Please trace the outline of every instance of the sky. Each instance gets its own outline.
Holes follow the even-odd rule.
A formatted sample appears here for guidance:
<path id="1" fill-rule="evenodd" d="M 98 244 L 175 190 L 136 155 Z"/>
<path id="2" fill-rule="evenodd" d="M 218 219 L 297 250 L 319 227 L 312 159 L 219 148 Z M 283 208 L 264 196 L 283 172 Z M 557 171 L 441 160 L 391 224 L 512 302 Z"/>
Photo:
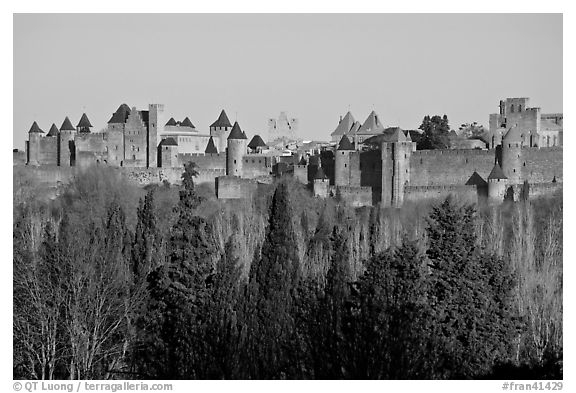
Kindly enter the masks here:
<path id="1" fill-rule="evenodd" d="M 376 111 L 384 125 L 416 130 L 425 115 L 447 114 L 452 128 L 457 129 L 460 124 L 474 121 L 487 126 L 489 114 L 497 112 L 499 100 L 508 97 L 531 97 L 530 106 L 541 107 L 543 112 L 563 112 L 562 45 L 562 14 L 14 14 L 14 115 L 13 148 L 23 148 L 31 124 L 35 120 L 46 133 L 54 122 L 59 128 L 66 115 L 75 125 L 85 111 L 97 131 L 102 130 L 120 103 L 146 110 L 151 102 L 164 104 L 167 118 L 183 119 L 188 116 L 200 132 L 205 132 L 224 108 L 231 121 L 237 120 L 249 137 L 267 132 L 267 119 L 277 117 L 282 110 L 299 119 L 300 135 L 303 139 L 328 140 L 340 117 L 349 110 L 361 124 L 372 110 Z"/>

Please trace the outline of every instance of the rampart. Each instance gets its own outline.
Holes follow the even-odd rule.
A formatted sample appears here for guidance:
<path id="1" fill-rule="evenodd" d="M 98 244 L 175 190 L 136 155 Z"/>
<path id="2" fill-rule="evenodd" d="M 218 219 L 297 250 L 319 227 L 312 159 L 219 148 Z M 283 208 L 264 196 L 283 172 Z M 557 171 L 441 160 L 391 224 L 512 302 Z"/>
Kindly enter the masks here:
<path id="1" fill-rule="evenodd" d="M 522 177 L 532 183 L 551 183 L 555 176 L 557 182 L 562 182 L 563 174 L 563 151 L 562 147 L 554 147 L 550 148 L 522 148 Z"/>
<path id="2" fill-rule="evenodd" d="M 461 200 L 471 203 L 477 203 L 478 201 L 477 187 L 473 185 L 439 185 L 435 186 L 406 186 L 405 188 L 404 201 L 416 201 L 424 199 L 442 199 L 452 195 L 456 196 Z"/>
<path id="3" fill-rule="evenodd" d="M 329 193 L 334 196 L 335 196 L 345 203 L 353 207 L 372 206 L 372 188 L 370 187 L 339 186 L 330 186 Z"/>
<path id="4" fill-rule="evenodd" d="M 259 184 L 254 180 L 244 179 L 234 176 L 222 176 L 215 179 L 215 184 L 216 194 L 218 199 L 231 199 L 252 198 L 256 192 Z"/>
<path id="5" fill-rule="evenodd" d="M 421 150 L 413 152 L 410 158 L 410 186 L 430 186 L 453 185 L 464 185 L 475 171 L 486 180 L 494 165 L 495 155 L 494 150 Z"/>

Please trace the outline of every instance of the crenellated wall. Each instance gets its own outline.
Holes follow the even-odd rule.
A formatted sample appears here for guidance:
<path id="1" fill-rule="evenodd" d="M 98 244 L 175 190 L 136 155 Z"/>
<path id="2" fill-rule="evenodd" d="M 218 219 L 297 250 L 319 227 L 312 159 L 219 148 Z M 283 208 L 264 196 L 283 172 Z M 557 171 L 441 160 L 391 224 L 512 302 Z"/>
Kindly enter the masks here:
<path id="1" fill-rule="evenodd" d="M 338 197 L 345 203 L 353 207 L 372 206 L 372 187 L 339 186 L 331 186 L 329 190 L 330 194 Z"/>

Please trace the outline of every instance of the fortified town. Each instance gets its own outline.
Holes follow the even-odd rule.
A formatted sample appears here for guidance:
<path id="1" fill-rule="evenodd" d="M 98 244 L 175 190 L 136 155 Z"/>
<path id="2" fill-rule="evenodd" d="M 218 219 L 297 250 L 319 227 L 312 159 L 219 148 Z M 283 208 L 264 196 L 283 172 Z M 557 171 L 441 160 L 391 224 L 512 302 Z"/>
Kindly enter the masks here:
<path id="1" fill-rule="evenodd" d="M 260 135 L 253 135 L 250 140 L 237 121 L 232 125 L 224 109 L 205 133 L 197 129 L 189 117 L 179 121 L 166 117 L 164 105 L 151 103 L 145 111 L 123 104 L 111 115 L 105 130 L 96 133 L 88 117 L 84 112 L 75 127 L 67 116 L 58 128 L 54 123 L 46 133 L 35 121 L 31 126 L 25 152 L 14 151 L 14 165 L 25 165 L 45 182 L 64 182 L 80 169 L 95 165 L 116 167 L 139 184 L 170 182 L 178 183 L 185 163 L 192 161 L 198 166 L 198 183 L 213 182 L 218 199 L 249 198 L 261 183 L 271 183 L 275 177 L 291 174 L 299 181 L 309 186 L 314 195 L 322 198 L 335 197 L 354 206 L 365 206 L 380 203 L 384 206 L 401 207 L 404 202 L 457 194 L 472 201 L 501 202 L 505 196 L 516 199 L 529 190 L 530 196 L 550 193 L 562 186 L 562 149 L 563 113 L 543 114 L 540 109 L 529 107 L 529 98 L 508 98 L 499 102 L 499 113 L 489 114 L 489 128 L 481 138 L 461 140 L 454 148 L 439 150 L 417 150 L 410 132 L 394 127 L 385 127 L 382 119 L 373 110 L 362 124 L 349 112 L 342 116 L 331 135 L 331 142 L 302 141 L 297 138 L 298 120 L 282 112 L 277 119 L 268 119 L 268 143 Z"/>

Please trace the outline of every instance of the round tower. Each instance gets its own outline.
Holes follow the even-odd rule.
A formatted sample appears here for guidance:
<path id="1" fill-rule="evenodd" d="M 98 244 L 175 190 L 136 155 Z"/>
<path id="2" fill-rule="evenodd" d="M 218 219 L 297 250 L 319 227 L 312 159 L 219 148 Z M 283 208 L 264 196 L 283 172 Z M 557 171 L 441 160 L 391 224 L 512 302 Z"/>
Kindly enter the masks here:
<path id="1" fill-rule="evenodd" d="M 29 139 L 27 145 L 27 165 L 39 165 L 40 153 L 40 139 L 43 132 L 38 126 L 35 120 L 29 131 Z"/>
<path id="2" fill-rule="evenodd" d="M 325 174 L 321 166 L 319 166 L 314 176 L 313 183 L 313 195 L 316 197 L 326 198 L 329 193 L 329 179 Z"/>
<path id="3" fill-rule="evenodd" d="M 343 135 L 335 153 L 335 186 L 350 186 L 350 153 L 354 151 L 354 147 L 346 135 Z"/>
<path id="4" fill-rule="evenodd" d="M 509 184 L 520 184 L 522 181 L 521 170 L 522 166 L 521 161 L 522 136 L 520 128 L 516 125 L 507 130 L 509 131 L 504 136 L 502 142 L 502 171 L 507 178 Z"/>
<path id="5" fill-rule="evenodd" d="M 499 164 L 497 162 L 493 168 L 488 178 L 488 198 L 490 202 L 502 202 L 504 198 L 508 184 L 508 180 Z"/>
<path id="6" fill-rule="evenodd" d="M 76 130 L 73 126 L 68 117 L 66 117 L 63 122 L 60 128 L 59 137 L 59 153 L 58 162 L 60 166 L 70 166 L 74 165 L 75 148 L 74 143 L 74 139 L 76 134 Z"/>
<path id="7" fill-rule="evenodd" d="M 246 153 L 247 146 L 247 140 L 245 135 L 240 128 L 238 122 L 235 122 L 227 139 L 227 176 L 235 176 L 242 177 L 243 173 L 242 167 L 243 158 Z"/>

